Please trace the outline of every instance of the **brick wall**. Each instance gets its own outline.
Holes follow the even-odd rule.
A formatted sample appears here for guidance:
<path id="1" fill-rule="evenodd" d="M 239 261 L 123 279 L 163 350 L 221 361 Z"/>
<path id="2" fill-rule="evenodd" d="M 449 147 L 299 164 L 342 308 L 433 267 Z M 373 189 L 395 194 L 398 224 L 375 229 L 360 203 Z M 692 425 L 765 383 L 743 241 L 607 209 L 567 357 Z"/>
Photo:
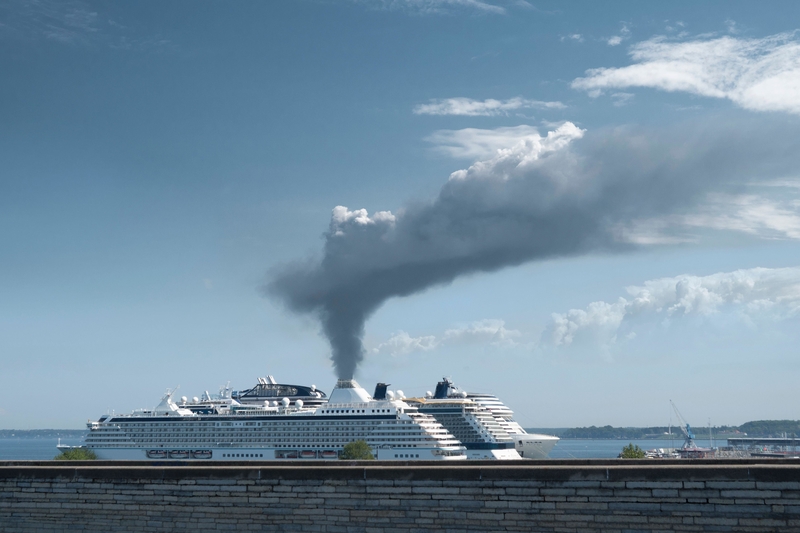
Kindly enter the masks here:
<path id="1" fill-rule="evenodd" d="M 468 463 L 463 465 L 374 463 L 351 464 L 307 462 L 301 465 L 205 464 L 144 465 L 140 463 L 0 463 L 0 532 L 94 531 L 294 531 L 368 533 L 418 533 L 430 531 L 560 531 L 800 531 L 800 463 L 793 461 L 745 461 L 724 463 L 672 461 L 523 461 L 519 462 Z"/>

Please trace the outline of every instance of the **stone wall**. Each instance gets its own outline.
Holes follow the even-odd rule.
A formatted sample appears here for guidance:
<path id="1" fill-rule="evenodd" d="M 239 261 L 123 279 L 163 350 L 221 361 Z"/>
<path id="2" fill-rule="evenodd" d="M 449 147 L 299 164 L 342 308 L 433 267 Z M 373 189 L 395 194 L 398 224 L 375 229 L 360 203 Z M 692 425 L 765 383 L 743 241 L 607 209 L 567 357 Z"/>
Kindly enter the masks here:
<path id="1" fill-rule="evenodd" d="M 800 531 L 800 465 L 797 461 L 741 462 L 677 461 L 521 461 L 447 465 L 427 463 L 405 464 L 390 463 L 216 464 L 177 463 L 170 465 L 113 462 L 79 463 L 0 463 L 0 532 L 94 531 L 290 531 L 368 533 L 418 533 L 430 531 L 561 531 Z"/>

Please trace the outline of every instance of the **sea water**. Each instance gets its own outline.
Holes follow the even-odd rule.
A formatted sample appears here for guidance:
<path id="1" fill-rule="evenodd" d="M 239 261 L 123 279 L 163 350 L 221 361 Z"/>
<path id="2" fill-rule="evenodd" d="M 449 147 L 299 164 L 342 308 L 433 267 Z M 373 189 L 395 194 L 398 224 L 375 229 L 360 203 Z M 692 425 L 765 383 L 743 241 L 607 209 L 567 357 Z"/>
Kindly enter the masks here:
<path id="1" fill-rule="evenodd" d="M 59 438 L 18 438 L 12 437 L 10 438 L 0 438 L 0 461 L 7 460 L 44 460 L 53 459 L 59 452 L 56 447 L 59 442 Z M 70 445 L 77 445 L 81 444 L 82 438 L 61 438 L 61 444 Z"/>
<path id="2" fill-rule="evenodd" d="M 573 459 L 616 458 L 621 452 L 623 447 L 633 444 L 638 446 L 644 451 L 655 449 L 678 448 L 682 447 L 684 442 L 682 438 L 670 439 L 661 439 L 620 440 L 612 439 L 561 439 L 550 453 L 548 457 L 552 459 Z M 696 439 L 695 442 L 698 447 L 712 447 L 710 440 Z M 727 444 L 725 440 L 714 440 L 713 446 L 723 446 Z"/>
<path id="3" fill-rule="evenodd" d="M 666 440 L 622 440 L 600 439 L 561 439 L 549 455 L 551 459 L 570 459 L 616 458 L 625 446 L 632 443 L 645 450 L 661 448 L 680 447 L 684 444 L 682 439 Z M 54 458 L 58 453 L 56 447 L 59 441 L 57 438 L 0 438 L 0 461 L 7 460 L 46 460 Z M 62 438 L 60 443 L 68 445 L 77 445 L 81 443 L 81 438 Z M 711 443 L 707 440 L 696 440 L 697 445 L 701 447 L 710 447 Z M 726 445 L 724 440 L 714 441 L 715 446 Z"/>

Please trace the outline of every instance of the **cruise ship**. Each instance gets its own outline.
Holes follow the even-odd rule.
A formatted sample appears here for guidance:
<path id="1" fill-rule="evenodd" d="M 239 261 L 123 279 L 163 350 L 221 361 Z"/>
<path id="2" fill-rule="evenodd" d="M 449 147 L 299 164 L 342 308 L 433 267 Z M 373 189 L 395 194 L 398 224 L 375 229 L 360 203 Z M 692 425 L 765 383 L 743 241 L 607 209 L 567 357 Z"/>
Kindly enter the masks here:
<path id="1" fill-rule="evenodd" d="M 405 400 L 409 405 L 415 406 L 421 413 L 430 414 L 457 438 L 466 447 L 467 459 L 493 459 L 506 460 L 521 459 L 521 455 L 517 452 L 514 440 L 489 411 L 472 400 L 460 395 L 447 396 L 438 394 L 432 395 L 428 394 L 423 398 L 409 398 Z"/>
<path id="2" fill-rule="evenodd" d="M 155 409 L 135 411 L 125 415 L 106 415 L 87 424 L 89 431 L 82 446 L 93 451 L 99 459 L 116 460 L 214 460 L 229 461 L 252 460 L 260 461 L 277 460 L 337 459 L 347 443 L 358 440 L 366 440 L 378 460 L 466 460 L 466 448 L 432 416 L 393 396 L 374 398 L 354 380 L 339 380 L 329 398 L 313 407 L 306 406 L 303 399 L 263 400 L 260 404 L 239 402 L 227 386 L 215 399 L 207 392 L 200 398 L 173 400 L 174 390 L 168 391 Z M 266 380 L 258 385 L 279 385 Z M 258 395 L 238 394 L 239 399 Z M 318 392 L 309 388 L 307 392 Z"/>
<path id="3" fill-rule="evenodd" d="M 434 393 L 428 392 L 425 398 L 416 398 L 407 400 L 409 404 L 417 407 L 420 412 L 430 414 L 466 446 L 469 459 L 545 459 L 559 440 L 556 436 L 537 434 L 529 434 L 513 419 L 513 411 L 494 395 L 483 393 L 473 393 L 461 391 L 446 377 L 438 383 Z"/>

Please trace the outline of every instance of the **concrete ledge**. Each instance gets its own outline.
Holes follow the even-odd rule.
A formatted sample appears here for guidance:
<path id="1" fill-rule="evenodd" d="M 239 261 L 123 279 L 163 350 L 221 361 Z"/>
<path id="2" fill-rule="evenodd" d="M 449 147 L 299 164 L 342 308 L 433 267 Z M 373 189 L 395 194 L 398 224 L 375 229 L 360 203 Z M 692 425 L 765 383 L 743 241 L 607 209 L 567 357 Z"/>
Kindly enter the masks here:
<path id="1" fill-rule="evenodd" d="M 363 462 L 300 461 L 277 464 L 260 462 L 204 462 L 201 466 L 195 462 L 147 463 L 139 462 L 105 461 L 70 462 L 51 461 L 25 462 L 0 462 L 0 479 L 71 479 L 79 477 L 89 479 L 149 479 L 172 480 L 195 479 L 270 479 L 395 480 L 445 480 L 460 481 L 505 480 L 574 481 L 582 480 L 627 482 L 632 481 L 655 482 L 704 480 L 770 482 L 800 481 L 800 460 L 693 461 L 689 460 L 616 460 L 612 461 L 479 461 L 463 463 L 420 462 L 406 463 L 369 461 Z"/>

